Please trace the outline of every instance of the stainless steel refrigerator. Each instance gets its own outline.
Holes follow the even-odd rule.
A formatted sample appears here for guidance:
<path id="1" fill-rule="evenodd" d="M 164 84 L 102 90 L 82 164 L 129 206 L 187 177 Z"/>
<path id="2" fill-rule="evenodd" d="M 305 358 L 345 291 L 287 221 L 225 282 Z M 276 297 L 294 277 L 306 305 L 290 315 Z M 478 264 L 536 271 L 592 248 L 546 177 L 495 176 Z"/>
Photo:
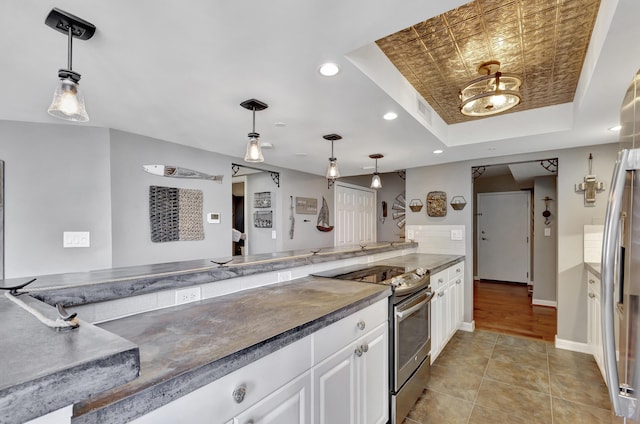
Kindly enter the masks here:
<path id="1" fill-rule="evenodd" d="M 640 395 L 640 70 L 632 82 L 624 98 L 621 110 L 621 145 L 614 171 L 606 213 L 601 267 L 602 301 L 602 330 L 605 376 L 615 414 L 624 417 L 626 423 L 640 423 L 638 399 Z"/>

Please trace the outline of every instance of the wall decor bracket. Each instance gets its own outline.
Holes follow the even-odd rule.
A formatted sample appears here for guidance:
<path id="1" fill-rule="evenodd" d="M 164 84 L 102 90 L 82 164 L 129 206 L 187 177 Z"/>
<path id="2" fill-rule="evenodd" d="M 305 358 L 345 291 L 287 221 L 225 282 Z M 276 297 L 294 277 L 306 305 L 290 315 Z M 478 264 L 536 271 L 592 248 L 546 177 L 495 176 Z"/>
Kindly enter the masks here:
<path id="1" fill-rule="evenodd" d="M 598 181 L 596 175 L 592 175 L 592 165 L 593 157 L 591 153 L 588 158 L 589 166 L 589 175 L 584 176 L 584 182 L 575 184 L 575 192 L 584 192 L 584 202 L 585 206 L 591 206 L 595 205 L 596 197 L 596 193 L 604 190 L 604 182 Z"/>

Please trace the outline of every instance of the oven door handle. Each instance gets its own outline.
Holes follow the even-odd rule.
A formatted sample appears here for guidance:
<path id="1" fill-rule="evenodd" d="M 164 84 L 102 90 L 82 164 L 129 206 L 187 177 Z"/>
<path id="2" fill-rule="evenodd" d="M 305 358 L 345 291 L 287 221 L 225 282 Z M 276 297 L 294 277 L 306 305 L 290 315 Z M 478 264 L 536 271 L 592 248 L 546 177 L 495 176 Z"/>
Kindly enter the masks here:
<path id="1" fill-rule="evenodd" d="M 396 315 L 399 319 L 400 322 L 406 317 L 412 314 L 421 308 L 426 304 L 430 302 L 433 297 L 433 292 L 428 292 L 418 297 L 420 298 L 425 297 L 421 300 L 415 299 L 419 302 L 410 306 L 406 309 L 396 311 Z"/>

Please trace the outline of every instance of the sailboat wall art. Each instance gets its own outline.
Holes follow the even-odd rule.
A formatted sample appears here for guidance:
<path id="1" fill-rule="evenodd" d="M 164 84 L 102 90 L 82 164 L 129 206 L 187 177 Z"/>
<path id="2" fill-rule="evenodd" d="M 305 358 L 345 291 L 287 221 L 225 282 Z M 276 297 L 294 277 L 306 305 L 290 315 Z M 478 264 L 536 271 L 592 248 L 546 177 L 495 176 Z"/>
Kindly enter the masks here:
<path id="1" fill-rule="evenodd" d="M 316 228 L 320 231 L 324 232 L 328 232 L 332 231 L 334 227 L 329 224 L 329 209 L 325 198 L 323 196 L 322 201 L 322 206 L 319 212 L 318 217 L 317 224 Z"/>

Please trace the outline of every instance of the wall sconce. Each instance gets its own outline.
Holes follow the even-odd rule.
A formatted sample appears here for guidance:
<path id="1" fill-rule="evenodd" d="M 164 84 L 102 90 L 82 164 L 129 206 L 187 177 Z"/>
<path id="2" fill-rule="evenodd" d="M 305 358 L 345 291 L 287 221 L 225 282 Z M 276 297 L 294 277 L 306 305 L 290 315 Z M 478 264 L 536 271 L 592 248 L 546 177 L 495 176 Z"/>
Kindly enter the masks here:
<path id="1" fill-rule="evenodd" d="M 87 122 L 89 118 L 85 108 L 84 97 L 79 86 L 80 74 L 72 70 L 72 41 L 74 37 L 81 40 L 88 40 L 94 35 L 96 27 L 92 24 L 67 12 L 54 7 L 45 20 L 45 24 L 50 27 L 68 36 L 68 60 L 66 69 L 59 69 L 58 74 L 59 81 L 54 94 L 52 102 L 48 109 L 48 113 L 53 116 L 60 119 L 78 122 Z"/>
<path id="2" fill-rule="evenodd" d="M 376 190 L 382 188 L 382 183 L 379 174 L 377 170 L 377 160 L 382 158 L 385 157 L 381 154 L 372 154 L 368 156 L 371 157 L 369 158 L 375 159 L 375 171 L 373 175 L 370 187 L 371 188 Z"/>
<path id="3" fill-rule="evenodd" d="M 249 138 L 244 159 L 245 162 L 255 163 L 264 162 L 264 156 L 263 156 L 259 140 L 260 134 L 255 131 L 255 112 L 263 110 L 267 108 L 267 104 L 255 99 L 250 99 L 239 104 L 244 108 L 253 111 L 253 122 L 252 131 L 248 135 Z"/>

